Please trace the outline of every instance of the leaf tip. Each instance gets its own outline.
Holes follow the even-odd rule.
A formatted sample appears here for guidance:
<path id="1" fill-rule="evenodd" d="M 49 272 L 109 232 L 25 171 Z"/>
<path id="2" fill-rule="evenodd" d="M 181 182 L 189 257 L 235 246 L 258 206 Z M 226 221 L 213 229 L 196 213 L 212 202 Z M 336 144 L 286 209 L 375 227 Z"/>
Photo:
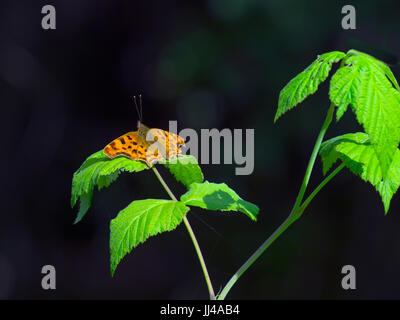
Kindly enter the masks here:
<path id="1" fill-rule="evenodd" d="M 75 225 L 79 222 L 80 222 L 82 218 L 78 216 L 77 216 L 74 221 L 73 224 L 74 225 Z"/>
<path id="2" fill-rule="evenodd" d="M 388 213 L 390 204 L 384 204 L 384 215 L 386 216 Z"/>

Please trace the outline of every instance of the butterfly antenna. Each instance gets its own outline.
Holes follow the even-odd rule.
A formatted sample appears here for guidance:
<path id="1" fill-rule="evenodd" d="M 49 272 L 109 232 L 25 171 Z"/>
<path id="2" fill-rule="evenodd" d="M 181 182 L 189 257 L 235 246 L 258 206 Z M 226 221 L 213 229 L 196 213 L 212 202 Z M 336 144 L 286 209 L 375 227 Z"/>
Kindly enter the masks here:
<path id="1" fill-rule="evenodd" d="M 143 118 L 143 114 L 142 101 L 142 97 L 140 93 L 139 97 L 139 101 L 140 113 L 140 120 L 142 123 Z"/>
<path id="2" fill-rule="evenodd" d="M 138 105 L 137 101 L 136 96 L 133 96 L 134 100 L 134 102 L 136 109 L 139 120 L 140 123 L 142 119 L 141 120 L 141 115 Z"/>

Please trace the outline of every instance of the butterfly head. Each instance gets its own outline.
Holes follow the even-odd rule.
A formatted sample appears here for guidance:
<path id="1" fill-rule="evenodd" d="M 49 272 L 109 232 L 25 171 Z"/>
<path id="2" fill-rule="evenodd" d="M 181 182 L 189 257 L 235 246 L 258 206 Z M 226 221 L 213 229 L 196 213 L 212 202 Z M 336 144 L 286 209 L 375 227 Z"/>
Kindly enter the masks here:
<path id="1" fill-rule="evenodd" d="M 140 136 L 145 140 L 147 140 L 148 133 L 150 129 L 146 126 L 139 120 L 138 119 L 137 126 L 138 132 L 139 136 Z"/>
<path id="2" fill-rule="evenodd" d="M 180 150 L 184 145 L 185 147 L 185 142 L 183 138 L 177 135 L 177 146 Z"/>

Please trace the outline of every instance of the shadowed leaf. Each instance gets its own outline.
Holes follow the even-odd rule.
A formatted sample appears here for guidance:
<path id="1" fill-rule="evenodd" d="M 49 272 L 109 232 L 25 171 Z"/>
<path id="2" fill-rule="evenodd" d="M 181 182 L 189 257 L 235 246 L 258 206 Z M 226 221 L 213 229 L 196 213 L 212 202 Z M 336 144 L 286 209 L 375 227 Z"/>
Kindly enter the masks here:
<path id="1" fill-rule="evenodd" d="M 190 187 L 188 192 L 181 196 L 181 201 L 188 205 L 195 206 L 210 210 L 231 211 L 238 211 L 244 213 L 253 220 L 256 221 L 259 208 L 255 205 L 240 198 L 233 190 L 223 183 L 219 184 L 206 182 L 202 183 L 193 183 Z"/>

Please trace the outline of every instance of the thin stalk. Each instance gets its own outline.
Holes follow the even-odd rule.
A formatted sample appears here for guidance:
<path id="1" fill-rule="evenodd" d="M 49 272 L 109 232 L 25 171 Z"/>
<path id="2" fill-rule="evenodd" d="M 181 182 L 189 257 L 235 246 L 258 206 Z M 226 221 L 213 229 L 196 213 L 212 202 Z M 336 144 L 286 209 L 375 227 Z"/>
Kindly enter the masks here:
<path id="1" fill-rule="evenodd" d="M 210 297 L 211 300 L 215 300 L 215 295 L 210 276 L 209 275 L 200 247 L 197 240 L 192 228 L 186 216 L 184 216 L 183 219 L 185 225 L 190 236 L 196 251 L 197 255 L 199 259 L 200 263 L 208 289 Z M 168 186 L 159 173 L 157 169 L 154 166 L 152 167 L 153 171 L 164 188 L 171 198 L 172 200 L 177 201 L 178 201 Z"/>
<path id="2" fill-rule="evenodd" d="M 177 201 L 178 201 L 177 199 L 172 192 L 168 186 L 159 173 L 157 169 L 153 166 L 152 169 L 155 174 L 162 185 L 172 200 Z"/>
<path id="3" fill-rule="evenodd" d="M 296 220 L 300 217 L 311 201 L 325 185 L 345 167 L 345 163 L 342 163 L 323 180 L 314 190 L 310 195 L 302 204 L 299 208 L 295 216 Z"/>
<path id="4" fill-rule="evenodd" d="M 329 108 L 325 119 L 316 141 L 311 155 L 309 161 L 304 178 L 292 210 L 286 219 L 274 232 L 270 237 L 265 240 L 262 244 L 250 257 L 237 271 L 231 278 L 218 296 L 217 300 L 224 300 L 229 291 L 240 277 L 262 254 L 291 224 L 299 218 L 310 202 L 323 187 L 328 182 L 343 168 L 340 166 L 326 178 L 323 181 L 314 191 L 306 201 L 303 207 L 301 205 L 312 171 L 317 155 L 326 132 L 332 120 L 334 110 L 334 106 L 332 103 Z M 301 210 L 301 214 L 297 213 Z"/>
<path id="5" fill-rule="evenodd" d="M 332 120 L 335 105 L 331 103 L 329 108 L 325 119 L 316 141 L 307 167 L 305 175 L 293 208 L 291 214 L 292 216 L 296 212 L 302 201 L 309 181 L 315 161 L 317 157 L 320 147 L 326 132 Z"/>
<path id="6" fill-rule="evenodd" d="M 325 185 L 345 167 L 343 163 L 334 170 L 334 171 L 321 182 L 304 202 L 299 208 L 297 213 L 291 217 L 288 217 L 274 232 L 253 254 L 242 266 L 229 281 L 218 297 L 218 300 L 223 300 L 226 296 L 226 295 L 239 277 L 248 269 L 251 265 L 288 227 L 300 217 L 310 202 Z"/>
<path id="7" fill-rule="evenodd" d="M 217 300 L 224 300 L 226 296 L 230 290 L 243 273 L 254 263 L 271 244 L 295 221 L 289 217 L 274 231 L 274 232 L 249 258 L 238 270 L 231 278 L 225 286 L 219 295 L 218 294 Z"/>

